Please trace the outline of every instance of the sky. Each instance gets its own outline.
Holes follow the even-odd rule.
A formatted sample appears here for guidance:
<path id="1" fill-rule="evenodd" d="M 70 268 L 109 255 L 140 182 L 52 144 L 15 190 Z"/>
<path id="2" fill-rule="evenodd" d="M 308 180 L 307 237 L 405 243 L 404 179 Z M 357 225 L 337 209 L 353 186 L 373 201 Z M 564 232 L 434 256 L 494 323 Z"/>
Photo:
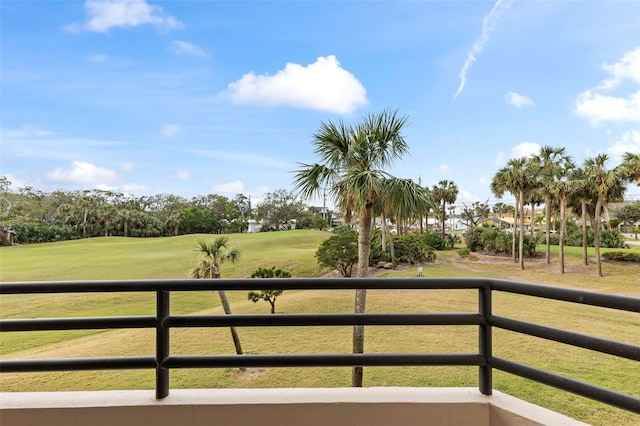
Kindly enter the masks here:
<path id="1" fill-rule="evenodd" d="M 636 1 L 247 1 L 153 1 L 149 0 L 27 1 L 3 0 L 0 4 L 0 174 L 12 180 L 14 189 L 28 185 L 46 192 L 57 190 L 107 189 L 138 196 L 168 193 L 189 197 L 213 193 L 231 197 L 240 192 L 259 202 L 266 192 L 292 188 L 294 172 L 304 163 L 315 163 L 312 140 L 321 123 L 340 120 L 355 124 L 368 114 L 390 109 L 410 117 L 404 134 L 410 154 L 392 164 L 390 173 L 431 186 L 442 180 L 451 180 L 459 187 L 458 204 L 496 200 L 488 187 L 492 176 L 512 158 L 534 154 L 543 146 L 565 147 L 577 164 L 598 153 L 608 153 L 613 168 L 624 152 L 640 153 L 640 2 Z M 628 199 L 640 199 L 640 187 L 629 186 Z"/>

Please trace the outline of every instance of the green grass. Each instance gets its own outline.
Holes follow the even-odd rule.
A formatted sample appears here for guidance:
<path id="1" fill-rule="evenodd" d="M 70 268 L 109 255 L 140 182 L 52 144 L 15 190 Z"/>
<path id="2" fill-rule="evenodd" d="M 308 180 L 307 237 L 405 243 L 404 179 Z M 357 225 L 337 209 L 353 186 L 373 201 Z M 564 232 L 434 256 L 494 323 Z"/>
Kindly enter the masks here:
<path id="1" fill-rule="evenodd" d="M 195 263 L 194 240 L 205 235 L 158 239 L 103 238 L 1 249 L 2 281 L 147 278 L 182 278 Z M 559 275 L 556 257 L 550 266 L 542 260 L 528 261 L 523 272 L 514 264 L 463 260 L 453 251 L 438 252 L 438 262 L 424 266 L 425 277 L 489 277 L 640 296 L 640 266 L 614 262 L 604 262 L 605 278 L 597 278 L 594 265 L 581 266 L 581 248 L 567 250 L 567 274 Z M 640 397 L 640 369 L 636 363 L 496 329 L 494 333 L 494 354 Z M 23 333 L 1 333 L 0 350 L 4 358 L 26 358 L 143 355 L 155 353 L 153 330 L 112 330 Z M 499 293 L 494 295 L 494 313 L 640 345 L 640 315 Z M 305 231 L 231 236 L 231 244 L 240 248 L 244 256 L 236 266 L 224 265 L 223 277 L 244 277 L 257 268 L 276 265 L 291 270 L 294 277 L 321 275 L 312 255 L 328 233 Z M 49 317 L 153 314 L 155 300 L 147 294 L 117 294 L 37 295 L 1 296 L 1 317 Z M 173 388 L 262 387 L 334 387 L 351 385 L 349 368 L 275 369 L 254 369 L 244 373 L 223 369 L 172 370 L 170 383 Z M 259 327 L 239 329 L 245 353 L 350 353 L 351 328 L 347 327 L 309 327 L 279 328 Z M 366 352 L 477 352 L 477 331 L 475 327 L 367 327 Z M 636 425 L 638 416 L 498 371 L 494 372 L 494 388 L 596 425 Z M 0 391 L 112 389 L 153 389 L 153 371 L 116 371 L 112 372 L 73 372 L 1 375 Z M 477 312 L 476 291 L 431 291 L 368 291 L 367 312 Z M 477 386 L 477 368 L 463 367 L 365 368 L 365 386 Z M 353 291 L 286 291 L 277 302 L 278 313 L 353 312 Z M 171 332 L 171 354 L 224 354 L 234 353 L 228 329 L 178 329 Z M 217 297 L 212 291 L 172 295 L 172 313 L 221 313 Z M 268 313 L 268 303 L 248 301 L 244 292 L 228 292 L 234 313 Z M 417 269 L 412 267 L 384 273 L 383 277 L 414 277 Z"/>

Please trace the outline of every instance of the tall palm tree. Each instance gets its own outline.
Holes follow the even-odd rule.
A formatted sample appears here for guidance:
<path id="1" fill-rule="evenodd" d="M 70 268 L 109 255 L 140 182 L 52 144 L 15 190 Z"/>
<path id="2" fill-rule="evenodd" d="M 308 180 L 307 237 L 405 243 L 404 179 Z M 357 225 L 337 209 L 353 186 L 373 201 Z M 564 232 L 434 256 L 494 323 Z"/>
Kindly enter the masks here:
<path id="1" fill-rule="evenodd" d="M 595 157 L 589 158 L 585 161 L 584 167 L 587 181 L 597 194 L 595 208 L 594 239 L 595 253 L 598 276 L 603 277 L 600 253 L 600 241 L 601 213 L 609 198 L 618 196 L 624 192 L 624 181 L 616 169 L 606 169 L 606 163 L 608 159 L 608 155 L 604 154 L 600 154 Z"/>
<path id="2" fill-rule="evenodd" d="M 449 180 L 440 180 L 437 185 L 434 185 L 432 192 L 434 200 L 435 201 L 441 204 L 441 228 L 442 238 L 445 239 L 446 203 L 452 204 L 456 201 L 458 193 L 458 189 L 455 183 Z"/>
<path id="3" fill-rule="evenodd" d="M 92 196 L 84 195 L 79 197 L 76 203 L 77 207 L 81 210 L 83 214 L 82 229 L 82 238 L 86 238 L 86 226 L 88 213 L 91 208 L 95 205 L 95 200 Z"/>
<path id="4" fill-rule="evenodd" d="M 575 164 L 567 157 L 564 161 L 558 164 L 557 173 L 553 181 L 549 181 L 545 183 L 545 190 L 549 192 L 553 197 L 559 200 L 560 210 L 559 254 L 560 273 L 564 274 L 565 270 L 564 247 L 564 243 L 567 231 L 566 222 L 566 209 L 569 202 L 570 195 L 575 185 L 579 185 L 579 181 L 574 181 L 575 176 Z"/>
<path id="5" fill-rule="evenodd" d="M 385 196 L 389 196 L 388 202 L 398 202 L 402 206 L 392 206 L 385 210 L 399 211 L 400 207 L 406 212 L 405 204 L 422 204 L 413 206 L 416 211 L 428 202 L 423 189 L 417 184 L 394 177 L 384 170 L 393 160 L 398 159 L 408 152 L 408 146 L 402 133 L 407 124 L 408 116 L 400 116 L 397 111 L 384 111 L 378 114 L 370 114 L 357 125 L 351 126 L 340 120 L 336 123 L 331 121 L 321 123 L 319 130 L 313 136 L 314 151 L 321 162 L 313 164 L 300 164 L 300 169 L 296 171 L 294 182 L 294 190 L 304 197 L 321 196 L 326 187 L 329 194 L 346 213 L 347 223 L 352 212 L 358 217 L 358 264 L 357 277 L 364 277 L 368 275 L 369 259 L 374 213 L 374 206 L 381 203 Z M 353 353 L 363 353 L 364 345 L 364 326 L 354 326 L 353 337 Z M 356 290 L 354 313 L 364 313 L 366 301 L 366 290 Z M 357 387 L 362 386 L 362 367 L 354 367 L 352 375 L 352 385 Z"/>
<path id="6" fill-rule="evenodd" d="M 100 206 L 97 210 L 97 217 L 100 222 L 104 223 L 105 233 L 104 237 L 108 237 L 109 225 L 117 216 L 117 212 L 114 206 L 107 204 L 105 204 Z"/>
<path id="7" fill-rule="evenodd" d="M 545 218 L 546 248 L 545 254 L 547 263 L 550 263 L 550 241 L 551 211 L 554 198 L 551 186 L 554 185 L 557 180 L 561 178 L 560 174 L 570 160 L 564 147 L 556 148 L 549 146 L 543 146 L 537 155 L 533 157 L 533 163 L 538 169 L 538 175 L 540 183 L 540 192 L 543 198 L 545 205 Z"/>
<path id="8" fill-rule="evenodd" d="M 512 159 L 508 161 L 507 166 L 499 170 L 493 178 L 491 184 L 491 189 L 496 197 L 501 198 L 505 192 L 509 192 L 513 194 L 516 200 L 516 208 L 517 212 L 516 223 L 519 217 L 519 251 L 518 256 L 521 270 L 524 270 L 524 220 L 524 203 L 532 187 L 532 176 L 533 172 L 531 164 L 526 157 L 516 159 Z M 513 243 L 515 247 L 515 230 L 514 228 Z M 515 262 L 515 249 L 513 249 L 514 255 Z"/>
<path id="9" fill-rule="evenodd" d="M 640 186 L 640 154 L 636 154 L 628 152 L 623 155 L 623 160 L 619 167 L 622 176 L 629 181 L 636 181 L 637 185 Z"/>
<path id="10" fill-rule="evenodd" d="M 221 276 L 221 264 L 228 261 L 234 264 L 240 259 L 240 250 L 236 248 L 232 248 L 228 247 L 228 237 L 224 236 L 220 236 L 211 241 L 197 240 L 197 247 L 195 251 L 204 256 L 200 261 L 197 267 L 192 269 L 188 274 L 188 278 L 200 278 L 219 279 Z M 218 292 L 224 312 L 228 315 L 232 314 L 225 290 L 219 290 Z M 235 327 L 230 327 L 232 337 L 237 354 L 242 355 L 243 353 L 239 337 Z"/>

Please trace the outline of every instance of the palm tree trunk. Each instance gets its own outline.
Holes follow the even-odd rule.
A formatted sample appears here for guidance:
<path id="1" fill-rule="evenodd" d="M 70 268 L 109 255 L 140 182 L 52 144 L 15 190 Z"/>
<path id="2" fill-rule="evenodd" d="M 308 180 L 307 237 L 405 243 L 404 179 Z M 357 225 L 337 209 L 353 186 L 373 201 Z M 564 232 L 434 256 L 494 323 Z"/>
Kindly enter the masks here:
<path id="1" fill-rule="evenodd" d="M 359 220 L 358 253 L 359 252 L 357 277 L 362 278 L 368 276 L 369 260 L 372 223 L 371 207 L 369 204 L 365 209 L 364 213 L 360 215 Z M 356 325 L 353 329 L 353 354 L 364 353 L 364 325 Z M 361 314 L 365 312 L 366 302 L 366 289 L 356 289 L 354 310 L 355 314 Z M 352 387 L 363 387 L 363 366 L 357 366 L 352 368 Z"/>
<path id="2" fill-rule="evenodd" d="M 546 241 L 546 250 L 545 255 L 547 264 L 550 264 L 550 256 L 551 258 L 550 249 L 550 222 L 551 214 L 550 209 L 551 199 L 547 198 L 545 201 L 545 217 L 546 225 L 545 223 Z"/>
<path id="3" fill-rule="evenodd" d="M 242 355 L 243 353 L 240 340 L 237 331 L 235 327 L 230 327 L 230 330 L 237 355 Z M 218 292 L 225 315 L 230 315 L 232 314 L 228 300 L 225 291 L 219 290 Z M 242 367 L 241 370 L 245 370 Z"/>
<path id="4" fill-rule="evenodd" d="M 600 254 L 600 211 L 602 208 L 602 197 L 600 194 L 597 199 L 595 215 L 594 234 L 594 241 L 597 272 L 600 277 L 603 277 L 601 261 Z"/>
<path id="5" fill-rule="evenodd" d="M 512 231 L 512 254 L 513 262 L 515 263 L 517 262 L 516 245 L 516 231 L 518 223 L 519 207 L 519 201 L 516 195 L 516 205 L 514 211 L 514 219 Z"/>
<path id="6" fill-rule="evenodd" d="M 520 191 L 520 218 L 519 247 L 519 257 L 520 269 L 524 271 L 524 246 L 523 248 L 524 242 L 524 195 L 522 191 Z"/>
<path id="7" fill-rule="evenodd" d="M 446 215 L 445 211 L 446 203 L 447 202 L 443 201 L 442 216 L 442 237 L 443 241 L 445 238 L 445 219 Z"/>
<path id="8" fill-rule="evenodd" d="M 559 246 L 559 253 L 560 271 L 563 275 L 565 272 L 564 245 L 565 234 L 566 230 L 566 195 L 563 195 L 561 199 L 560 210 L 560 223 Z"/>
<path id="9" fill-rule="evenodd" d="M 587 203 L 586 199 L 582 199 L 581 202 L 582 226 L 582 232 L 583 254 L 583 262 L 586 267 L 588 264 L 588 246 L 587 223 Z"/>
<path id="10" fill-rule="evenodd" d="M 530 229 L 530 234 L 532 238 L 534 237 L 535 233 L 535 208 L 535 202 L 531 202 L 531 210 Z"/>

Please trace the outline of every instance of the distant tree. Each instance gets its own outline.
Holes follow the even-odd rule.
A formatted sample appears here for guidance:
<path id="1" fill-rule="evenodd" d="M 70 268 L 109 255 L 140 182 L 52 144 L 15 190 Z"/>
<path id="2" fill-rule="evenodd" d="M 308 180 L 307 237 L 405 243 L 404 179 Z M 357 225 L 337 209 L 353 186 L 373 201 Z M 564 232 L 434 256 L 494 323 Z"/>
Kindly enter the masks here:
<path id="1" fill-rule="evenodd" d="M 204 256 L 200 261 L 197 267 L 191 270 L 188 274 L 188 278 L 200 278 L 219 279 L 221 276 L 221 265 L 227 261 L 235 264 L 240 258 L 240 249 L 228 247 L 228 237 L 224 236 L 220 236 L 211 241 L 197 240 L 197 247 L 195 251 Z M 228 315 L 232 313 L 225 290 L 219 290 L 218 292 L 224 312 Z M 230 327 L 232 337 L 237 355 L 243 354 L 240 340 L 235 327 Z"/>
<path id="2" fill-rule="evenodd" d="M 340 272 L 343 277 L 351 277 L 353 266 L 358 263 L 358 233 L 349 229 L 339 233 L 322 242 L 315 255 L 318 261 L 319 265 L 336 269 Z"/>
<path id="3" fill-rule="evenodd" d="M 473 227 L 478 226 L 479 222 L 488 218 L 490 213 L 489 207 L 487 203 L 475 202 L 470 206 L 464 203 L 464 207 L 461 213 L 461 218 L 468 226 Z"/>
<path id="4" fill-rule="evenodd" d="M 304 201 L 299 201 L 293 193 L 283 189 L 279 189 L 271 193 L 266 193 L 263 201 L 259 203 L 255 211 L 256 217 L 261 220 L 266 229 L 280 230 L 284 228 L 288 227 L 290 220 L 296 220 L 302 217 L 305 206 Z"/>
<path id="5" fill-rule="evenodd" d="M 594 241 L 597 272 L 600 277 L 603 277 L 600 252 L 600 244 L 601 212 L 609 199 L 618 195 L 625 190 L 622 178 L 618 172 L 614 169 L 607 169 L 606 164 L 609 155 L 604 154 L 600 154 L 595 157 L 589 158 L 585 161 L 584 169 L 585 169 L 587 181 L 591 187 L 595 189 L 597 195 L 595 211 Z"/>
<path id="6" fill-rule="evenodd" d="M 635 154 L 630 152 L 624 153 L 623 161 L 619 167 L 619 171 L 622 177 L 626 180 L 631 181 L 636 181 L 637 186 L 640 186 L 640 154 Z"/>
<path id="7" fill-rule="evenodd" d="M 111 205 L 105 204 L 98 207 L 96 213 L 97 219 L 104 224 L 104 236 L 106 237 L 108 236 L 109 228 L 110 223 L 117 217 L 117 211 L 115 207 Z"/>
<path id="8" fill-rule="evenodd" d="M 640 232 L 640 227 L 638 226 L 633 226 L 631 229 L 631 233 L 633 233 L 635 237 L 635 239 L 638 239 L 638 235 Z"/>
<path id="9" fill-rule="evenodd" d="M 250 291 L 248 294 L 248 299 L 255 303 L 261 300 L 263 300 L 269 303 L 271 307 L 271 314 L 276 314 L 275 306 L 277 298 L 283 293 L 282 289 L 275 290 L 273 289 L 270 290 L 265 289 L 258 291 Z M 291 278 L 291 273 L 274 266 L 270 269 L 266 268 L 259 268 L 251 274 L 251 278 Z"/>
<path id="10" fill-rule="evenodd" d="M 640 201 L 637 202 L 625 204 L 617 209 L 613 212 L 613 216 L 618 219 L 624 226 L 628 226 L 640 220 Z"/>
<path id="11" fill-rule="evenodd" d="M 440 215 L 441 223 L 441 233 L 443 240 L 445 237 L 446 206 L 446 205 L 455 203 L 458 193 L 458 189 L 455 183 L 449 180 L 441 180 L 433 188 L 431 192 L 434 201 L 441 205 Z"/>

